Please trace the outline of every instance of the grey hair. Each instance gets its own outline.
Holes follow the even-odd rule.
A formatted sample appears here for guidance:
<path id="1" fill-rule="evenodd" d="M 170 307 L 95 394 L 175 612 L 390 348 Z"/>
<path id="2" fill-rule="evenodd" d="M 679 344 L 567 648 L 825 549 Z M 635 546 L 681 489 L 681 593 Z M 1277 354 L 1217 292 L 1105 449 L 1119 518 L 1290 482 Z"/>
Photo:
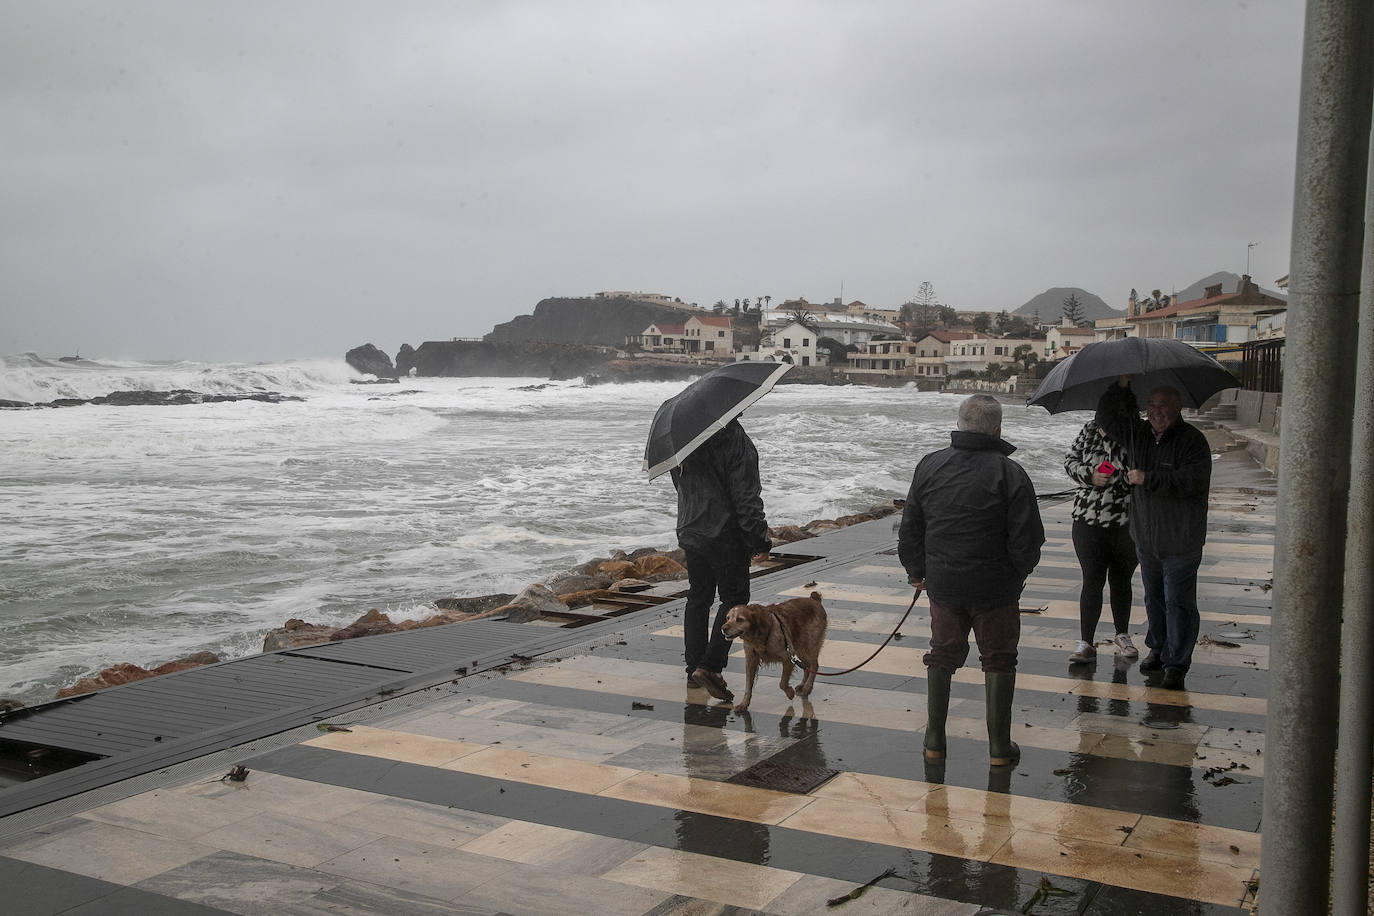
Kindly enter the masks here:
<path id="1" fill-rule="evenodd" d="M 959 408 L 957 428 L 960 430 L 995 435 L 1000 434 L 1002 415 L 1002 405 L 992 396 L 984 394 L 977 394 L 969 397 L 962 402 Z"/>

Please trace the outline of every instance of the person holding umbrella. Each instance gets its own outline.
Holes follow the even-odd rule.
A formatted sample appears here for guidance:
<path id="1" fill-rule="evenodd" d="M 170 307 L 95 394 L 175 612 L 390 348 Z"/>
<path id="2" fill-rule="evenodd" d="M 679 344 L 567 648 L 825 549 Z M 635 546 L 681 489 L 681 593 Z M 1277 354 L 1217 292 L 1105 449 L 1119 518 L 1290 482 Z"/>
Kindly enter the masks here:
<path id="1" fill-rule="evenodd" d="M 737 419 L 744 409 L 768 392 L 791 365 L 761 362 L 739 362 L 710 371 L 659 407 L 652 424 L 643 464 L 651 479 L 669 470 L 677 495 L 677 540 L 685 553 L 689 592 L 683 609 L 684 653 L 688 686 L 704 688 L 714 699 L 731 702 L 734 698 L 723 675 L 731 643 L 721 630 L 729 608 L 750 602 L 750 558 L 772 548 L 762 500 L 757 450 Z M 711 608 L 718 594 L 721 603 L 712 621 Z"/>
<path id="2" fill-rule="evenodd" d="M 1079 485 L 1073 500 L 1071 538 L 1083 574 L 1080 595 L 1080 639 L 1069 661 L 1074 664 L 1090 662 L 1096 657 L 1095 632 L 1102 613 L 1104 584 L 1108 587 L 1117 653 L 1132 659 L 1139 655 L 1128 631 L 1132 604 L 1132 579 L 1139 560 L 1127 525 L 1131 489 L 1126 480 L 1127 457 L 1122 447 L 1113 442 L 1093 420 L 1087 421 L 1064 458 L 1065 473 Z"/>
<path id="3" fill-rule="evenodd" d="M 1181 418 L 1181 394 L 1171 386 L 1159 386 L 1150 391 L 1145 420 L 1140 419 L 1129 375 L 1123 375 L 1101 395 L 1094 420 L 1108 435 L 1126 450 L 1130 469 L 1125 475 L 1131 494 L 1129 525 L 1140 562 L 1148 624 L 1146 644 L 1151 650 L 1140 664 L 1141 671 L 1164 671 L 1163 688 L 1182 691 L 1200 628 L 1200 616 L 1197 603 L 1197 575 L 1207 531 L 1207 515 L 1212 463 L 1211 450 L 1204 434 Z"/>

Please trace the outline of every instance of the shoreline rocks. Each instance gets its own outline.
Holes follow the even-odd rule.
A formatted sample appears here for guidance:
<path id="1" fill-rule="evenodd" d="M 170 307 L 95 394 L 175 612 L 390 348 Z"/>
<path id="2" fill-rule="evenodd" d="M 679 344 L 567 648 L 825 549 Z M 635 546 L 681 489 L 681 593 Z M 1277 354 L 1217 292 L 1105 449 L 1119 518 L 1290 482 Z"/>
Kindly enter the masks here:
<path id="1" fill-rule="evenodd" d="M 255 401 L 267 403 L 296 402 L 305 401 L 302 397 L 267 391 L 239 394 L 214 394 L 181 389 L 167 391 L 116 391 L 106 395 L 89 398 L 61 398 L 46 402 L 27 402 L 0 400 L 0 408 L 20 409 L 27 408 L 54 408 L 90 405 L 119 406 L 167 406 L 245 401 Z"/>
<path id="2" fill-rule="evenodd" d="M 57 699 L 80 695 L 109 687 L 220 662 L 219 656 L 207 651 L 201 651 L 148 669 L 131 663 L 121 663 L 102 670 L 95 676 L 80 679 L 72 686 L 58 690 L 56 694 Z"/>

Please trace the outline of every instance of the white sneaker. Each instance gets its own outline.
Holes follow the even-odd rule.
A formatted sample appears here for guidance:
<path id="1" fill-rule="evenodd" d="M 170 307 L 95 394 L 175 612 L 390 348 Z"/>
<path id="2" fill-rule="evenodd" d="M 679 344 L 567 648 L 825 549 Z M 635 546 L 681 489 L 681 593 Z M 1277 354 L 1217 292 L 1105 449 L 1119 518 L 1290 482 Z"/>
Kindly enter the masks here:
<path id="1" fill-rule="evenodd" d="M 1113 640 L 1119 654 L 1129 658 L 1133 658 L 1138 657 L 1139 653 L 1133 643 L 1129 633 L 1117 633 Z"/>
<path id="2" fill-rule="evenodd" d="M 1069 660 L 1072 663 L 1081 663 L 1090 661 L 1096 658 L 1097 652 L 1092 644 L 1082 640 L 1078 640 L 1076 651 L 1070 655 Z"/>

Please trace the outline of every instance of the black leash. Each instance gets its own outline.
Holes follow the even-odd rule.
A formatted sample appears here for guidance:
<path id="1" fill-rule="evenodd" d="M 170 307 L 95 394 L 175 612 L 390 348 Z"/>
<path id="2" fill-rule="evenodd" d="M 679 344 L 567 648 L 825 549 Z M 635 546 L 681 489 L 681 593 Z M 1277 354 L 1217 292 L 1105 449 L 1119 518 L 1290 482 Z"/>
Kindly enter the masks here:
<path id="1" fill-rule="evenodd" d="M 861 668 L 874 658 L 896 635 L 913 609 L 923 590 L 917 588 L 910 604 L 892 632 L 876 650 L 862 662 L 850 668 L 839 671 L 827 672 L 818 669 L 814 672 L 819 676 L 837 676 L 850 673 Z M 775 611 L 772 613 L 783 635 L 785 652 L 792 663 L 805 672 L 810 671 L 807 665 L 798 658 L 793 648 L 785 624 Z"/>

